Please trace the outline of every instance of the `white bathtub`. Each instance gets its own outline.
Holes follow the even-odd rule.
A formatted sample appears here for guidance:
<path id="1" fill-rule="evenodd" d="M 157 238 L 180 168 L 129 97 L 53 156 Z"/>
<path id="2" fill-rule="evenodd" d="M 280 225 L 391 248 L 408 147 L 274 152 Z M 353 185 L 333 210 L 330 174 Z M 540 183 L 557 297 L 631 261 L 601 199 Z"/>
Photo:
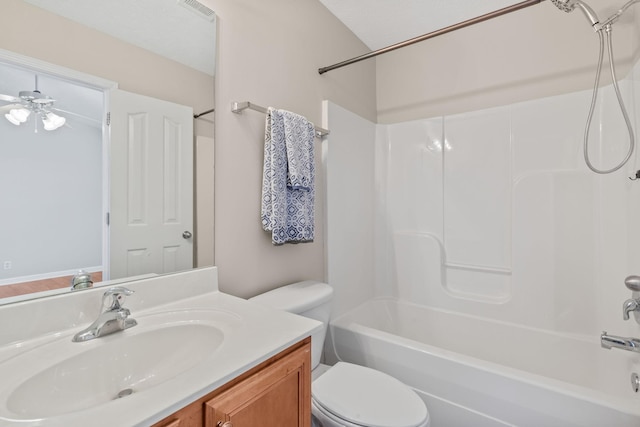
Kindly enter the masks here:
<path id="1" fill-rule="evenodd" d="M 576 426 L 615 427 L 640 427 L 640 395 L 631 391 L 630 374 L 638 366 L 640 355 L 624 351 L 601 349 L 598 336 L 590 337 L 561 334 L 411 304 L 391 299 L 374 299 L 331 322 L 331 338 L 338 359 L 371 367 L 389 373 L 414 388 L 425 401 L 432 417 L 432 427 L 491 426 L 571 427 Z"/>

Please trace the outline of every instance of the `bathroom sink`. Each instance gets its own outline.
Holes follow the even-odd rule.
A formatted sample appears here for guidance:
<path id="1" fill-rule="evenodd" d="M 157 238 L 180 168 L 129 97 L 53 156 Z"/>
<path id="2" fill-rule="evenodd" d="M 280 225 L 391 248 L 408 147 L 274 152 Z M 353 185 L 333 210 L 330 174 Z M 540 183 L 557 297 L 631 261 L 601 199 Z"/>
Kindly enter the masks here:
<path id="1" fill-rule="evenodd" d="M 70 336 L 60 337 L 54 341 L 29 350 L 19 356 L 0 364 L 0 375 L 3 385 L 0 397 L 1 416 L 7 419 L 41 419 L 89 409 L 120 399 L 132 399 L 138 394 L 171 381 L 214 358 L 218 350 L 223 346 L 225 335 L 220 326 L 239 321 L 236 315 L 215 310 L 185 310 L 167 312 L 137 317 L 138 325 L 130 329 L 83 343 L 71 342 Z M 36 373 L 24 367 L 38 367 Z"/>

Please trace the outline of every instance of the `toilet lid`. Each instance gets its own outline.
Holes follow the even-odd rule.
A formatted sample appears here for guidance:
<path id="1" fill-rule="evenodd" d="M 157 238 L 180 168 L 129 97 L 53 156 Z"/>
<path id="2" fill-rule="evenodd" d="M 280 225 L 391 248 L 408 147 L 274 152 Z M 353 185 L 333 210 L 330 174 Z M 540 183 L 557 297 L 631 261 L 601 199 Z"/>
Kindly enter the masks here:
<path id="1" fill-rule="evenodd" d="M 413 391 L 400 381 L 384 373 L 365 367 L 343 362 L 339 362 L 312 383 L 312 393 L 314 400 L 325 409 L 338 417 L 359 425 L 374 427 L 413 427 L 420 426 L 426 419 L 428 415 L 425 404 Z"/>

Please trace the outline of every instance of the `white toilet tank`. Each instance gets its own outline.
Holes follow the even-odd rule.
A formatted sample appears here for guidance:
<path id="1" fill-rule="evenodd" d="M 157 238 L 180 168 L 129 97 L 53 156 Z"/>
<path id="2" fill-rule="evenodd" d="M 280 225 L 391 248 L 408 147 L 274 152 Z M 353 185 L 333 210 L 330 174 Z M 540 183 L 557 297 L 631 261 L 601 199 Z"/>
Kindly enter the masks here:
<path id="1" fill-rule="evenodd" d="M 272 290 L 249 299 L 249 300 L 260 304 L 266 306 L 296 314 L 322 322 L 323 326 L 322 330 L 312 335 L 312 370 L 319 364 L 325 339 L 326 333 L 331 312 L 331 303 L 333 290 L 328 284 L 309 280 L 288 285 Z"/>

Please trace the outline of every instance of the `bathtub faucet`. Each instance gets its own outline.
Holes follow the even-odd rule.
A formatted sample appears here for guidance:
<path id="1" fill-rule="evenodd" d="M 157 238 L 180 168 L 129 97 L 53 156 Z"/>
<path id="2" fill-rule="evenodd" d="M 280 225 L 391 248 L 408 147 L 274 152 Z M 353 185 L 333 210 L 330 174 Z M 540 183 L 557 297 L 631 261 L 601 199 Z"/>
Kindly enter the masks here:
<path id="1" fill-rule="evenodd" d="M 606 349 L 617 348 L 624 350 L 635 352 L 640 352 L 640 340 L 633 338 L 625 337 L 621 337 L 613 335 L 608 335 L 605 330 L 601 335 L 601 346 Z"/>
<path id="2" fill-rule="evenodd" d="M 640 299 L 636 299 L 632 298 L 627 300 L 623 303 L 623 319 L 625 320 L 629 320 L 631 312 L 640 311 Z"/>

